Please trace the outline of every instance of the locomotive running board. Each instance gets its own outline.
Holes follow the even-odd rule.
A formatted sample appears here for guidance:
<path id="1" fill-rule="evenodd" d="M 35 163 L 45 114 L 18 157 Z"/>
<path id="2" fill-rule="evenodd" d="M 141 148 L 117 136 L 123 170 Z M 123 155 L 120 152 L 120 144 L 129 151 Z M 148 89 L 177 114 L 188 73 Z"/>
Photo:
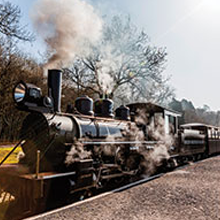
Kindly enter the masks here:
<path id="1" fill-rule="evenodd" d="M 39 178 L 42 178 L 44 180 L 58 178 L 64 177 L 71 176 L 76 174 L 76 172 L 69 172 L 65 173 L 60 173 L 49 175 L 43 176 Z"/>

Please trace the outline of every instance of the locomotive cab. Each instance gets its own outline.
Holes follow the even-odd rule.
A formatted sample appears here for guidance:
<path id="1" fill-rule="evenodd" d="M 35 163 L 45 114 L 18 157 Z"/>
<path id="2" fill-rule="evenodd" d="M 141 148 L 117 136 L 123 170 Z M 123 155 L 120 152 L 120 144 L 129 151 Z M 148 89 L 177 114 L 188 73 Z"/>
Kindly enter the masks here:
<path id="1" fill-rule="evenodd" d="M 130 109 L 131 113 L 131 119 L 136 122 L 139 126 L 148 127 L 152 130 L 160 130 L 161 134 L 166 135 L 177 135 L 178 129 L 178 119 L 181 115 L 180 113 L 163 107 L 149 102 L 147 103 L 134 103 L 127 105 Z M 146 131 L 147 138 L 149 139 L 151 138 L 148 133 L 150 132 Z"/>

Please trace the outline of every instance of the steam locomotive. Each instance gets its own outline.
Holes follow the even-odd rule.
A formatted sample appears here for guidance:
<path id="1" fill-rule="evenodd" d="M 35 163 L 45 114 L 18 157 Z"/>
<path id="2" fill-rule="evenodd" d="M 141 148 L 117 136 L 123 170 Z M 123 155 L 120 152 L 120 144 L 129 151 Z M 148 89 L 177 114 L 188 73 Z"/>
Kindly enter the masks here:
<path id="1" fill-rule="evenodd" d="M 150 162 L 156 170 L 160 165 L 172 166 L 176 163 L 182 163 L 189 159 L 197 159 L 211 154 L 220 152 L 218 141 L 210 140 L 209 132 L 219 134 L 218 128 L 196 124 L 182 125 L 178 131 L 178 121 L 179 113 L 151 103 L 134 103 L 117 108 L 114 117 L 113 106 L 113 102 L 109 99 L 98 99 L 93 105 L 93 100 L 86 96 L 77 98 L 75 102 L 75 108 L 68 108 L 66 113 L 61 112 L 61 100 L 62 74 L 60 70 L 48 70 L 48 96 L 42 96 L 40 88 L 33 85 L 22 82 L 18 83 L 14 90 L 14 98 L 18 109 L 30 112 L 28 116 L 24 120 L 21 131 L 21 139 L 26 141 L 22 146 L 25 156 L 20 162 L 28 166 L 29 172 L 33 172 L 37 169 L 41 172 L 56 172 L 60 173 L 73 172 L 76 174 L 70 188 L 78 190 L 82 187 L 98 187 L 108 180 L 124 176 L 133 176 L 147 171 Z M 154 155 L 154 160 L 150 157 L 153 152 L 162 146 L 165 152 L 161 152 L 157 155 Z M 171 139 L 166 143 L 166 138 Z M 159 132 L 159 136 L 154 134 Z"/>
<path id="2" fill-rule="evenodd" d="M 116 118 L 114 118 L 113 109 L 113 102 L 108 99 L 103 99 L 97 100 L 94 104 L 94 113 L 93 110 L 93 100 L 86 96 L 78 98 L 75 103 L 75 109 L 69 110 L 67 114 L 60 111 L 61 93 L 61 72 L 58 70 L 50 70 L 48 76 L 48 96 L 43 97 L 39 88 L 32 85 L 21 82 L 14 88 L 14 98 L 17 104 L 18 109 L 31 112 L 24 120 L 21 131 L 21 139 L 27 141 L 21 146 L 26 156 L 21 161 L 28 167 L 31 172 L 35 169 L 37 160 L 36 155 L 39 150 L 41 155 L 40 162 L 40 171 L 50 171 L 63 172 L 77 170 L 72 166 L 86 166 L 96 171 L 91 176 L 91 182 L 93 177 L 103 169 L 108 174 L 106 178 L 113 178 L 115 173 L 130 172 L 138 169 L 140 164 L 141 156 L 138 152 L 137 145 L 145 146 L 146 142 L 144 138 L 137 141 L 134 135 L 126 136 L 126 132 L 129 126 L 134 127 L 134 123 L 128 120 L 130 116 L 128 107 L 122 106 L 116 110 Z"/>
<path id="3" fill-rule="evenodd" d="M 69 106 L 66 113 L 61 112 L 62 71 L 58 70 L 48 70 L 48 96 L 43 96 L 40 87 L 20 81 L 13 90 L 13 95 L 16 106 L 19 110 L 29 112 L 23 123 L 20 136 L 21 144 L 24 154 L 20 159 L 19 165 L 0 167 L 0 185 L 17 199 L 21 210 L 28 210 L 33 213 L 44 210 L 49 201 L 53 201 L 80 192 L 87 192 L 92 189 L 101 188 L 113 180 L 116 182 L 123 178 L 133 178 L 145 173 L 150 174 L 158 168 L 165 167 L 173 167 L 179 163 L 183 163 L 191 159 L 195 160 L 220 152 L 220 132 L 219 128 L 202 124 L 188 124 L 178 127 L 178 118 L 182 114 L 151 103 L 134 103 L 117 108 L 114 114 L 112 101 L 107 98 L 98 100 L 94 102 L 90 97 L 83 96 L 76 99 L 74 108 Z M 10 179 L 10 184 L 5 184 L 5 179 Z M 15 181 L 20 184 L 13 185 Z"/>

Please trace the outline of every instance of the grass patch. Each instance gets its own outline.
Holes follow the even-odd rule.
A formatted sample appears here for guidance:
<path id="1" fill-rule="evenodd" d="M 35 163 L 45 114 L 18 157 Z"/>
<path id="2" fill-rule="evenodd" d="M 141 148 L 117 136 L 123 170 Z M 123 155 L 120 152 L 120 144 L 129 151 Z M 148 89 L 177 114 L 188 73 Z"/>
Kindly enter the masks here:
<path id="1" fill-rule="evenodd" d="M 18 147 L 7 159 L 4 163 L 5 164 L 19 163 L 18 162 L 17 156 L 20 151 L 22 151 L 21 147 Z M 12 147 L 5 147 L 1 148 L 0 146 L 0 162 L 4 159 L 7 154 L 14 148 Z"/>

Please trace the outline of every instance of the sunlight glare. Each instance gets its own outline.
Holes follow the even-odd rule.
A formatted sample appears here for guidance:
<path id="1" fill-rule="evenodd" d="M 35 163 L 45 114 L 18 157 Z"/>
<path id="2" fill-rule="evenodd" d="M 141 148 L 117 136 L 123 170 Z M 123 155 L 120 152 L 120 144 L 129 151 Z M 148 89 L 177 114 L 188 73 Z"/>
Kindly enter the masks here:
<path id="1" fill-rule="evenodd" d="M 207 11 L 214 12 L 216 12 L 220 10 L 220 0 L 204 0 L 204 7 L 206 7 Z"/>

